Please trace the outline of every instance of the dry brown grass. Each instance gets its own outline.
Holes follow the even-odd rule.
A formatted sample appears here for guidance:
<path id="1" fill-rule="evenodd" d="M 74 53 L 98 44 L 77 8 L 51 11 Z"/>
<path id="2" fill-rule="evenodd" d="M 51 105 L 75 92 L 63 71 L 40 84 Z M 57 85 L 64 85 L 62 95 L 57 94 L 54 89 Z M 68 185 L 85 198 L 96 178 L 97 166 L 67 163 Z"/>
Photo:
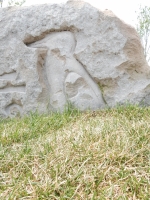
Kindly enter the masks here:
<path id="1" fill-rule="evenodd" d="M 69 199 L 76 200 L 96 200 L 111 199 L 150 200 L 150 108 L 141 108 L 129 105 L 129 106 L 93 112 L 80 113 L 76 111 L 67 111 L 62 114 L 55 114 L 48 116 L 33 115 L 29 117 L 18 120 L 18 119 L 7 120 L 0 122 L 0 137 L 1 141 L 0 152 L 0 200 L 28 199 L 37 200 L 65 200 Z"/>

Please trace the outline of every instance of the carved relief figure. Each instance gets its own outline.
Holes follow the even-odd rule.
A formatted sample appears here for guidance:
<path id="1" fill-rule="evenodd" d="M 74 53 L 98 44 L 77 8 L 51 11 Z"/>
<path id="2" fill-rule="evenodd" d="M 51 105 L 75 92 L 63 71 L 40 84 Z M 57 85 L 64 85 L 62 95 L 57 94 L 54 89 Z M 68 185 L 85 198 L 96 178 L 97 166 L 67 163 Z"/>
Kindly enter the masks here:
<path id="1" fill-rule="evenodd" d="M 33 48 L 39 48 L 47 50 L 47 55 L 45 59 L 44 66 L 46 68 L 46 72 L 48 83 L 49 90 L 50 108 L 53 110 L 58 110 L 62 111 L 68 100 L 81 110 L 88 109 L 95 109 L 103 107 L 105 104 L 103 100 L 101 92 L 98 86 L 95 82 L 90 76 L 80 62 L 75 58 L 74 54 L 76 43 L 74 36 L 71 32 L 67 31 L 62 32 L 54 32 L 49 34 L 44 38 L 27 46 Z"/>

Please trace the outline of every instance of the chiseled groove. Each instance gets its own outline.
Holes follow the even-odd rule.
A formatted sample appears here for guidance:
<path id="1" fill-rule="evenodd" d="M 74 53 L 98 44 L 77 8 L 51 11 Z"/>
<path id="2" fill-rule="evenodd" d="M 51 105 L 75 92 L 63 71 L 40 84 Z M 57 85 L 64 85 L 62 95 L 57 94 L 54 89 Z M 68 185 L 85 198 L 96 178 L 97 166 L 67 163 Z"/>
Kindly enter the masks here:
<path id="1" fill-rule="evenodd" d="M 11 80 L 16 78 L 16 72 L 11 72 L 13 73 L 6 73 L 2 75 L 0 75 L 0 80 Z"/>
<path id="2" fill-rule="evenodd" d="M 5 73 L 1 75 L 0 76 L 0 81 L 7 81 L 7 85 L 2 88 L 0 88 L 0 93 L 9 93 L 14 92 L 25 93 L 25 85 L 12 85 L 11 81 L 16 78 L 16 73 L 15 71 L 10 73 Z"/>
<path id="3" fill-rule="evenodd" d="M 10 86 L 8 87 L 7 87 L 0 89 L 0 93 L 7 93 L 10 92 L 8 93 L 13 92 L 25 93 L 25 86 Z"/>

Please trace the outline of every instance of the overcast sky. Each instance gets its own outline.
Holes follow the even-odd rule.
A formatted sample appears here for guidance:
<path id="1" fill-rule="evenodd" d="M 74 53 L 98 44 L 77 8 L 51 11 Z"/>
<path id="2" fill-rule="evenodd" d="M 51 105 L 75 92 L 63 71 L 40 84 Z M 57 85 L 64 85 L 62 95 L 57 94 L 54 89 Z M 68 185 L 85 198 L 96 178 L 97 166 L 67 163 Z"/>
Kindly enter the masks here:
<path id="1" fill-rule="evenodd" d="M 136 11 L 138 11 L 140 5 L 145 6 L 145 5 L 150 6 L 150 0 L 83 0 L 98 8 L 101 10 L 108 9 L 113 11 L 119 18 L 124 20 L 126 22 L 134 26 L 135 26 L 136 22 Z M 26 0 L 26 2 L 24 5 L 24 6 L 28 6 L 34 4 L 51 3 L 63 3 L 68 1 L 66 0 Z M 7 2 L 7 0 L 4 0 L 4 6 L 6 6 Z"/>

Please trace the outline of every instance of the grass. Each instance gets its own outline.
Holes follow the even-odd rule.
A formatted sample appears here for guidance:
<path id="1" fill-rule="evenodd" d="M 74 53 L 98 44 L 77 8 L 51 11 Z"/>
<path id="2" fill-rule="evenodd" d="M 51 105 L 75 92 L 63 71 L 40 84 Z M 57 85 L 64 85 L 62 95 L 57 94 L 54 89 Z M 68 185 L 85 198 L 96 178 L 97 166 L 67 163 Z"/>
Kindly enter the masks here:
<path id="1" fill-rule="evenodd" d="M 0 200 L 55 200 L 101 200 L 105 199 L 110 200 L 150 200 L 150 108 L 141 108 L 137 106 L 129 105 L 125 107 L 122 106 L 115 108 L 91 112 L 81 112 L 69 109 L 62 114 L 56 113 L 49 115 L 44 115 L 32 114 L 28 117 L 2 120 L 0 122 Z"/>

